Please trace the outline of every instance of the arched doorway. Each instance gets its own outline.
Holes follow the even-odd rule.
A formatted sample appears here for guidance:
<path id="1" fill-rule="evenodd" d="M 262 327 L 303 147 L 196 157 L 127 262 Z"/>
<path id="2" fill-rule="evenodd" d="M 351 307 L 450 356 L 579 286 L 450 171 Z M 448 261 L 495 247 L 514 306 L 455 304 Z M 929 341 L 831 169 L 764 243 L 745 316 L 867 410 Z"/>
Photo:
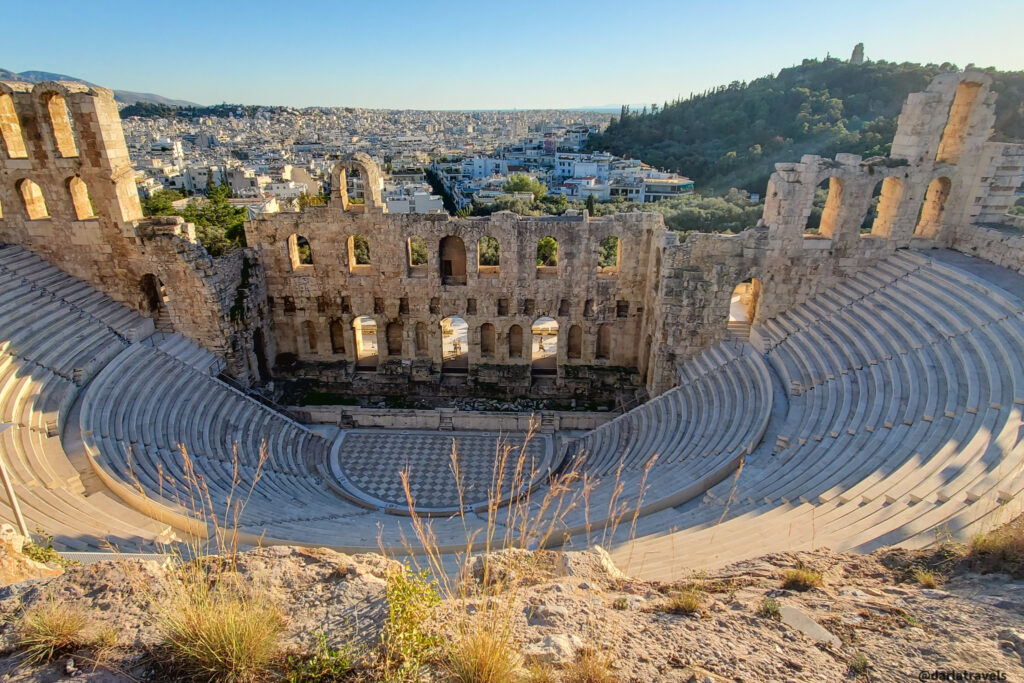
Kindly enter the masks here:
<path id="1" fill-rule="evenodd" d="M 253 351 L 256 359 L 257 369 L 260 381 L 264 383 L 269 381 L 271 377 L 266 358 L 266 346 L 262 327 L 257 327 L 253 336 Z"/>
<path id="2" fill-rule="evenodd" d="M 735 286 L 731 297 L 728 321 L 728 329 L 731 336 L 744 339 L 749 339 L 750 333 L 750 327 L 756 318 L 761 294 L 761 282 L 756 278 L 751 278 Z"/>
<path id="3" fill-rule="evenodd" d="M 441 239 L 439 248 L 440 256 L 441 279 L 443 285 L 463 285 L 467 284 L 466 265 L 466 251 L 464 242 L 461 238 L 454 236 L 448 236 Z"/>
<path id="4" fill-rule="evenodd" d="M 442 342 L 442 372 L 460 374 L 468 373 L 468 325 L 463 318 L 456 316 L 450 316 L 441 320 Z"/>
<path id="5" fill-rule="evenodd" d="M 918 222 L 913 236 L 931 239 L 938 237 L 941 232 L 946 202 L 950 193 L 951 185 L 950 179 L 946 177 L 940 177 L 933 180 L 928 186 L 925 198 L 920 209 Z"/>
<path id="6" fill-rule="evenodd" d="M 531 370 L 533 374 L 544 375 L 557 375 L 558 325 L 557 321 L 550 317 L 544 316 L 534 321 L 531 327 L 532 338 L 531 349 Z"/>
<path id="7" fill-rule="evenodd" d="M 357 358 L 355 367 L 359 371 L 372 371 L 376 369 L 378 362 L 377 324 L 371 316 L 359 316 L 353 322 Z"/>
<path id="8" fill-rule="evenodd" d="M 153 273 L 147 273 L 140 280 L 140 289 L 142 297 L 140 308 L 144 313 L 153 319 L 155 326 L 160 327 L 161 320 L 166 309 L 167 299 L 165 286 Z M 159 331 L 170 331 L 169 329 Z"/>

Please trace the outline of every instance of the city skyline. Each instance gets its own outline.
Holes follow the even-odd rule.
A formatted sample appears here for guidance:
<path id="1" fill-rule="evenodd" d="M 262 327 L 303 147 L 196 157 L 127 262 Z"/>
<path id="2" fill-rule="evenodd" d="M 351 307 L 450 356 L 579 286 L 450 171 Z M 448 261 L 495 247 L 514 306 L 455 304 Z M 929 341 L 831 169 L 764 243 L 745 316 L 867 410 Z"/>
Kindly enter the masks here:
<path id="1" fill-rule="evenodd" d="M 0 67 L 16 71 L 39 70 L 66 74 L 111 88 L 156 93 L 165 97 L 209 104 L 224 102 L 271 105 L 454 110 L 608 107 L 624 103 L 661 103 L 737 80 L 750 80 L 811 58 L 848 57 L 855 44 L 863 41 L 868 59 L 1024 69 L 1024 53 L 1014 49 L 1014 30 L 1024 22 L 1024 4 L 999 1 L 972 6 L 986 31 L 964 32 L 964 23 L 952 20 L 964 7 L 949 1 L 857 4 L 857 12 L 800 2 L 790 4 L 791 11 L 768 13 L 752 2 L 735 2 L 711 12 L 686 3 L 634 2 L 625 15 L 621 4 L 598 0 L 577 11 L 527 0 L 511 7 L 466 2 L 432 3 L 391 2 L 345 7 L 338 4 L 306 3 L 304 13 L 281 16 L 280 5 L 260 1 L 237 8 L 187 2 L 175 4 L 175 12 L 134 3 L 110 2 L 97 12 L 82 4 L 57 2 L 45 37 L 33 31 L 9 32 L 0 48 Z M 31 26 L 36 11 L 15 5 L 6 12 L 12 26 Z M 89 49 L 68 37 L 77 33 L 92 40 Z"/>

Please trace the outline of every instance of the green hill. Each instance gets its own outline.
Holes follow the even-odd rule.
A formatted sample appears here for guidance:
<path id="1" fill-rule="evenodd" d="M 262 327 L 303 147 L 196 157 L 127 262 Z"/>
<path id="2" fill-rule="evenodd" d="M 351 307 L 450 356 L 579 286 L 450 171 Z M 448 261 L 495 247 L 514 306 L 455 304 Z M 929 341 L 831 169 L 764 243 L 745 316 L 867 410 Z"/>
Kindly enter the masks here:
<path id="1" fill-rule="evenodd" d="M 720 192 L 732 187 L 762 193 L 777 161 L 797 161 L 803 153 L 830 156 L 843 151 L 868 156 L 888 154 L 901 106 L 908 93 L 924 90 L 934 75 L 957 68 L 951 64 L 927 65 L 873 61 L 857 65 L 836 59 L 805 60 L 802 64 L 747 83 L 736 82 L 684 99 L 636 112 L 625 107 L 604 134 L 592 136 L 588 148 L 638 158 L 653 165 L 682 173 L 694 179 L 699 189 Z M 1024 72 L 1002 72 L 986 69 L 993 79 L 993 88 L 998 94 L 996 131 L 997 140 L 1024 140 Z"/>

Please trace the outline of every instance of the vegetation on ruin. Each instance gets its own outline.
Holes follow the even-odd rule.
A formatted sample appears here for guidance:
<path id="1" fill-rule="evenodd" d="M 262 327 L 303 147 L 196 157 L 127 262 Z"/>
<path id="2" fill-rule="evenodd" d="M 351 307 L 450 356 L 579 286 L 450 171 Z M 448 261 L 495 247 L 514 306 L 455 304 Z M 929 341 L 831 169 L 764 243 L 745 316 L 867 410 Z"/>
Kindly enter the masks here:
<path id="1" fill-rule="evenodd" d="M 175 215 L 180 216 L 186 221 L 195 224 L 197 237 L 200 242 L 212 256 L 218 257 L 236 248 L 245 246 L 244 223 L 246 219 L 246 208 L 232 206 L 227 200 L 232 196 L 229 188 L 224 185 L 208 187 L 208 197 L 206 201 L 193 199 L 182 209 L 175 209 L 172 202 L 185 198 L 181 193 L 171 190 L 160 190 L 142 201 L 143 215 L 148 216 L 162 216 Z"/>
<path id="2" fill-rule="evenodd" d="M 24 545 L 22 551 L 27 557 L 35 561 L 47 564 L 51 563 L 56 564 L 64 569 L 79 564 L 77 561 L 67 559 L 56 550 L 53 544 L 53 536 L 37 528 L 35 536 L 36 540 L 27 540 Z"/>
<path id="3" fill-rule="evenodd" d="M 975 535 L 970 541 L 967 552 L 967 559 L 975 566 L 986 572 L 999 571 L 1018 577 L 1024 574 L 1024 516 L 1010 523 L 982 534 Z"/>
<path id="4" fill-rule="evenodd" d="M 951 63 L 942 65 L 869 61 L 859 65 L 833 58 L 806 60 L 801 64 L 747 83 L 736 81 L 709 91 L 635 111 L 626 106 L 603 134 L 591 136 L 588 148 L 642 159 L 649 164 L 688 175 L 702 188 L 720 193 L 733 186 L 762 194 L 776 162 L 797 160 L 804 154 L 831 156 L 844 151 L 865 156 L 887 156 L 904 98 L 911 92 L 924 91 L 935 74 L 956 69 Z M 1024 72 L 1002 72 L 986 69 L 993 80 L 992 89 L 1000 95 L 996 105 L 995 140 L 1024 140 Z"/>
<path id="5" fill-rule="evenodd" d="M 485 266 L 500 266 L 500 244 L 496 238 L 489 236 L 483 236 L 479 242 L 479 264 Z"/>

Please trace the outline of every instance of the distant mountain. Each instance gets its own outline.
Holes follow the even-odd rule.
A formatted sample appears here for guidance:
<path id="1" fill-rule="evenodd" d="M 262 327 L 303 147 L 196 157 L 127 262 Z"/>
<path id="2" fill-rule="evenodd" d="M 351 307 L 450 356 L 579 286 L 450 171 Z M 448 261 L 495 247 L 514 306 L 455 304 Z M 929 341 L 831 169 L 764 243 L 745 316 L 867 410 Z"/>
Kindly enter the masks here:
<path id="1" fill-rule="evenodd" d="M 0 68 L 0 80 L 9 80 L 36 83 L 46 81 L 56 81 L 63 80 L 80 82 L 93 87 L 100 87 L 95 84 L 80 78 L 56 73 L 30 70 L 19 73 Z M 117 102 L 130 105 L 139 102 L 177 106 L 201 106 L 193 102 L 173 99 L 150 93 L 144 93 L 114 89 L 113 93 Z"/>

